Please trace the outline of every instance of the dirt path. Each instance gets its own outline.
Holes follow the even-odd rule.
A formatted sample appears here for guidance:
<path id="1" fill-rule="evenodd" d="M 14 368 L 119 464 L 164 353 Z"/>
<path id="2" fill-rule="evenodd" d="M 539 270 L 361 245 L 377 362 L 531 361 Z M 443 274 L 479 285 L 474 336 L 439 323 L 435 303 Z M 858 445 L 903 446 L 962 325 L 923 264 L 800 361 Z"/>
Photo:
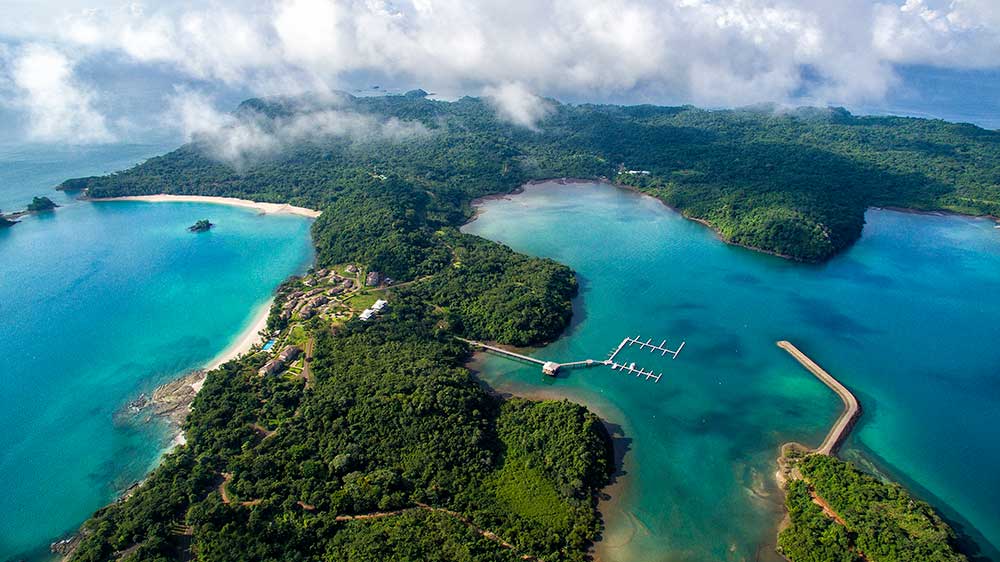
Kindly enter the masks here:
<path id="1" fill-rule="evenodd" d="M 313 379 L 311 369 L 311 363 L 313 359 L 313 351 L 315 343 L 315 337 L 310 337 L 306 344 L 304 352 L 302 375 L 306 381 L 305 385 L 307 389 L 313 387 Z"/>
<path id="2" fill-rule="evenodd" d="M 376 519 L 400 515 L 417 510 L 422 510 L 444 514 L 459 520 L 482 536 L 496 543 L 506 549 L 517 552 L 516 546 L 504 540 L 491 531 L 477 527 L 472 521 L 461 514 L 447 509 L 435 507 L 421 503 L 417 503 L 417 507 L 403 509 L 392 511 L 376 512 L 365 514 L 336 516 L 335 521 L 342 522 Z M 523 560 L 529 561 L 534 560 L 540 560 L 536 557 L 526 554 L 518 556 Z M 306 507 L 300 502 L 300 506 Z"/>
<path id="3" fill-rule="evenodd" d="M 218 488 L 223 504 L 231 504 L 230 499 L 227 488 L 229 482 L 232 480 L 233 476 L 231 473 L 222 473 L 223 479 Z"/>
<path id="4" fill-rule="evenodd" d="M 232 503 L 231 498 L 228 492 L 228 485 L 233 477 L 233 473 L 222 473 L 223 480 L 218 487 L 219 492 L 223 503 L 228 505 Z M 262 499 L 251 500 L 238 502 L 240 505 L 250 507 L 255 506 L 261 503 Z"/>
<path id="5" fill-rule="evenodd" d="M 813 491 L 811 489 L 810 492 L 812 502 L 820 507 L 826 516 L 834 520 L 839 524 L 846 527 L 846 523 L 832 508 L 825 500 Z"/>
<path id="6" fill-rule="evenodd" d="M 845 404 L 845 408 L 816 452 L 825 455 L 831 456 L 847 435 L 861 413 L 861 407 L 854 395 L 843 385 L 788 341 L 778 341 L 777 345 L 785 350 L 838 395 Z"/>
<path id="7" fill-rule="evenodd" d="M 265 440 L 275 434 L 275 430 L 269 430 L 264 427 L 258 423 L 254 423 L 249 426 L 261 435 Z"/>
<path id="8" fill-rule="evenodd" d="M 432 506 L 418 502 L 415 507 L 396 510 L 353 515 L 339 515 L 335 517 L 335 521 L 342 522 L 360 521 L 377 519 L 401 515 L 410 512 L 420 510 L 444 514 L 456 519 L 469 527 L 485 538 L 494 542 L 503 548 L 510 550 L 517 554 L 517 550 L 514 545 L 504 540 L 491 531 L 478 527 L 469 519 L 460 513 L 442 508 Z M 233 473 L 221 473 L 222 481 L 217 488 L 224 504 L 228 505 L 232 503 L 227 487 L 233 477 Z M 521 560 L 543 562 L 539 558 L 526 554 L 519 554 Z M 260 499 L 238 502 L 244 506 L 254 506 L 262 503 Z M 314 507 L 299 500 L 298 505 L 306 511 L 315 511 Z"/>

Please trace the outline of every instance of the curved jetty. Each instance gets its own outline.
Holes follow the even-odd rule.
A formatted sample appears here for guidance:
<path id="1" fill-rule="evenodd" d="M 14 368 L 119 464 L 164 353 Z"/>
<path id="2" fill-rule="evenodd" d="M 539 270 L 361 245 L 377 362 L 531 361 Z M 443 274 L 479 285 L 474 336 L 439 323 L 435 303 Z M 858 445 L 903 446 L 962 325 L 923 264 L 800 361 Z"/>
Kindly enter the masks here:
<path id="1" fill-rule="evenodd" d="M 842 384 L 788 341 L 778 341 L 777 346 L 785 350 L 801 364 L 837 394 L 845 404 L 845 409 L 831 429 L 821 445 L 815 452 L 824 455 L 832 455 L 851 429 L 861 413 L 861 407 L 854 395 Z"/>

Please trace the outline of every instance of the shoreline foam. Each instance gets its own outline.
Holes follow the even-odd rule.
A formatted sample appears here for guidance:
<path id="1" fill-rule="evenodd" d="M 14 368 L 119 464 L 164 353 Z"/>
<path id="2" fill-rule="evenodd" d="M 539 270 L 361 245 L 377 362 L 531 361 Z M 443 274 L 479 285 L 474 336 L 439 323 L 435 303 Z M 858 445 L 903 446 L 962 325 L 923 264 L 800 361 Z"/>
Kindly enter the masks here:
<path id="1" fill-rule="evenodd" d="M 171 203 L 180 203 L 184 202 L 214 204 L 233 206 L 258 210 L 262 214 L 289 214 L 313 218 L 317 218 L 321 215 L 320 211 L 288 204 L 257 202 L 251 200 L 227 197 L 187 195 L 158 194 L 154 195 L 132 196 L 101 198 L 84 198 L 88 201 L 97 202 L 132 201 L 156 203 L 166 202 Z"/>

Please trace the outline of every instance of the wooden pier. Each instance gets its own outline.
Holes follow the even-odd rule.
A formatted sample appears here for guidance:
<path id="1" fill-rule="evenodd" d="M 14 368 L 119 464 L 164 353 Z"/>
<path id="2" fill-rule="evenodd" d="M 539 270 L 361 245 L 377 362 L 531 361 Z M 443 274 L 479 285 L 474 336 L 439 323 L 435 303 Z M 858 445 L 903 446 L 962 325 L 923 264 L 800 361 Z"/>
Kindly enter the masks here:
<path id="1" fill-rule="evenodd" d="M 629 365 L 619 364 L 611 361 L 609 364 L 612 370 L 617 370 L 624 373 L 633 374 L 637 377 L 645 376 L 647 380 L 653 379 L 654 383 L 658 383 L 663 373 L 654 374 L 652 370 L 646 371 L 641 368 L 636 368 L 634 362 Z"/>
<path id="2" fill-rule="evenodd" d="M 541 360 L 505 349 L 480 342 L 457 337 L 455 338 L 459 340 L 473 346 L 482 348 L 496 353 L 528 362 L 540 365 L 544 367 L 548 362 Z"/>
<path id="3" fill-rule="evenodd" d="M 626 337 L 610 355 L 608 360 L 613 362 L 615 358 L 626 346 L 630 347 L 637 344 L 642 351 L 648 347 L 651 353 L 659 351 L 662 357 L 669 353 L 675 360 L 686 343 L 682 341 L 676 350 L 672 350 L 666 347 L 666 339 L 659 344 L 653 344 L 651 337 L 644 342 L 639 339 L 640 335 L 633 338 Z"/>
<path id="4" fill-rule="evenodd" d="M 543 373 L 549 376 L 555 376 L 560 370 L 576 368 L 586 368 L 598 366 L 609 366 L 613 370 L 629 374 L 634 374 L 637 378 L 644 376 L 646 380 L 652 379 L 654 383 L 658 383 L 663 373 L 656 374 L 651 370 L 647 371 L 642 368 L 637 368 L 634 362 L 628 365 L 615 362 L 615 357 L 627 346 L 638 345 L 641 350 L 649 348 L 651 352 L 660 352 L 662 357 L 669 353 L 674 360 L 685 345 L 683 341 L 676 350 L 667 349 L 665 339 L 659 344 L 653 344 L 651 338 L 644 343 L 637 335 L 634 339 L 627 337 L 610 354 L 608 359 L 601 361 L 588 359 L 564 363 L 560 363 L 538 359 L 496 346 L 472 340 L 457 337 L 455 338 L 470 345 L 508 357 L 535 364 L 540 365 Z"/>

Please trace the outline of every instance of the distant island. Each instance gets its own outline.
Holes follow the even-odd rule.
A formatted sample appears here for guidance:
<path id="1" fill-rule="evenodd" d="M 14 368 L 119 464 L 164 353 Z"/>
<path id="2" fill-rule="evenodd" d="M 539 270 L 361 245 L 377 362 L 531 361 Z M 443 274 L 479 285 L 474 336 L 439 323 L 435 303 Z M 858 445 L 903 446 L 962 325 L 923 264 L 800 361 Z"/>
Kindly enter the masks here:
<path id="1" fill-rule="evenodd" d="M 596 500 L 615 466 L 608 433 L 594 414 L 572 402 L 505 399 L 486 392 L 464 366 L 473 351 L 456 337 L 520 346 L 541 345 L 558 337 L 569 326 L 578 285 L 574 271 L 552 260 L 529 257 L 458 230 L 472 215 L 476 198 L 513 192 L 529 181 L 561 177 L 596 178 L 641 191 L 712 227 L 729 242 L 803 261 L 827 260 L 859 238 L 869 206 L 999 215 L 1000 132 L 938 121 L 893 117 L 856 117 L 841 109 L 707 111 L 690 107 L 570 105 L 553 102 L 535 131 L 503 122 L 486 100 L 436 101 L 416 91 L 410 95 L 363 98 L 342 95 L 331 108 L 363 114 L 373 133 L 355 138 L 332 136 L 305 140 L 276 155 L 237 164 L 216 159 L 210 141 L 201 139 L 121 173 L 66 182 L 94 197 L 165 194 L 225 196 L 321 209 L 312 231 L 317 265 L 328 277 L 296 279 L 280 290 L 269 323 L 279 339 L 304 349 L 301 369 L 265 370 L 277 349 L 260 350 L 210 372 L 185 424 L 188 443 L 172 452 L 128 500 L 105 507 L 84 525 L 74 560 L 103 560 L 127 555 L 139 559 L 175 559 L 193 551 L 205 559 L 434 559 L 444 552 L 460 552 L 469 560 L 583 561 L 602 530 Z M 871 483 L 821 458 L 802 462 L 810 484 L 828 486 L 824 499 L 844 498 L 844 519 L 853 524 L 898 495 L 898 488 L 840 497 L 841 483 Z M 389 277 L 395 283 L 351 294 L 348 308 L 366 308 L 383 298 L 392 305 L 367 321 L 339 321 L 325 302 L 335 291 L 329 272 L 360 285 L 359 269 Z M 317 111 L 317 101 L 282 98 L 245 100 L 233 116 L 265 131 Z M 798 530 L 782 536 L 786 553 L 814 539 Z M 852 543 L 871 556 L 881 551 L 860 536 Z M 851 560 L 853 544 L 843 543 L 837 559 Z M 790 495 L 790 510 L 804 503 L 800 488 Z M 892 521 L 903 525 L 909 512 Z"/>
<path id="2" fill-rule="evenodd" d="M 34 213 L 39 213 L 53 210 L 58 207 L 50 198 L 43 196 L 35 196 L 24 210 L 6 215 L 0 214 L 0 228 L 10 227 L 18 223 L 18 219 L 26 215 Z"/>
<path id="3" fill-rule="evenodd" d="M 52 210 L 58 206 L 50 199 L 44 196 L 35 196 L 26 209 L 29 212 L 42 212 Z"/>
<path id="4" fill-rule="evenodd" d="M 207 219 L 203 219 L 198 221 L 194 224 L 192 226 L 188 227 L 188 231 L 193 232 L 205 232 L 216 226 Z"/>

